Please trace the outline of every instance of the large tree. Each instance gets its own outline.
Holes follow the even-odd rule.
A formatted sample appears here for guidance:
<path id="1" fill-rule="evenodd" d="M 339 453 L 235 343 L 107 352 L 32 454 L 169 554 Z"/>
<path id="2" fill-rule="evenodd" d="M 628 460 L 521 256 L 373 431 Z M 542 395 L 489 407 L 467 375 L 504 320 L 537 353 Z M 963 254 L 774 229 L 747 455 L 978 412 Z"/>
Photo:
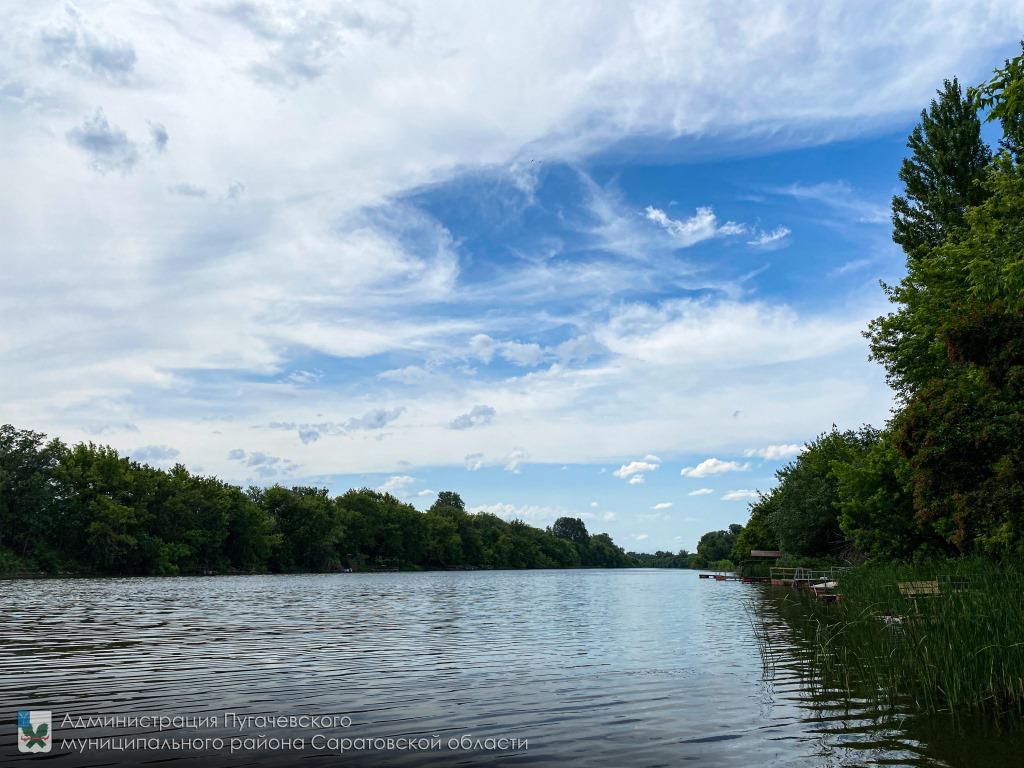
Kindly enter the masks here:
<path id="1" fill-rule="evenodd" d="M 904 193 L 892 199 L 893 238 L 912 258 L 923 249 L 938 245 L 963 224 L 966 210 L 982 201 L 984 194 L 981 182 L 991 158 L 990 151 L 981 138 L 981 125 L 973 99 L 963 93 L 956 78 L 945 81 L 937 99 L 932 100 L 928 109 L 922 110 L 920 121 L 908 138 L 909 156 L 903 160 L 898 176 L 904 184 Z"/>
<path id="2" fill-rule="evenodd" d="M 957 238 L 963 229 L 967 211 L 984 200 L 989 191 L 983 183 L 992 156 L 980 136 L 981 124 L 972 98 L 965 98 L 956 79 L 946 82 L 908 138 L 909 156 L 904 159 L 899 175 L 905 191 L 892 199 L 893 238 L 907 253 L 908 274 L 899 284 L 883 286 L 891 302 L 898 305 L 897 311 L 873 320 L 867 332 L 873 358 L 885 366 L 889 382 L 904 400 L 934 377 L 945 375 L 948 364 L 938 329 L 943 317 L 934 311 L 932 296 L 923 289 L 921 280 L 922 262 L 937 245 Z"/>

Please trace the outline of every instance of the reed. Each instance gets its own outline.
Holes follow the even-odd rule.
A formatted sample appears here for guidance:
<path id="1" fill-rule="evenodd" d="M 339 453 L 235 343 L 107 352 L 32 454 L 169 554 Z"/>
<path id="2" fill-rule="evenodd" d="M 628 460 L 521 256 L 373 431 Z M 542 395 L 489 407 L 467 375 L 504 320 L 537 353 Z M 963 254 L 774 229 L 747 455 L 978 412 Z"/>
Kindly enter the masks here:
<path id="1" fill-rule="evenodd" d="M 970 559 L 918 565 L 867 565 L 843 573 L 839 583 L 840 602 L 828 605 L 801 591 L 774 592 L 770 600 L 807 654 L 806 674 L 810 685 L 901 708 L 909 704 L 921 712 L 987 712 L 1024 714 L 1024 567 Z M 899 589 L 899 583 L 938 581 L 939 595 L 907 595 Z"/>

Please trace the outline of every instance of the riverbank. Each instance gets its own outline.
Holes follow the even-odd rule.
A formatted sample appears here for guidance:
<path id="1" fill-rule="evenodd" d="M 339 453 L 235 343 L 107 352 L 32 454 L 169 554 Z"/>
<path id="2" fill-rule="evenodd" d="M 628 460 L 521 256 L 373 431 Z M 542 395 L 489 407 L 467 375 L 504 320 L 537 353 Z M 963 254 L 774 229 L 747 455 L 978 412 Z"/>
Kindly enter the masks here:
<path id="1" fill-rule="evenodd" d="M 808 667 L 809 683 L 822 689 L 840 691 L 852 699 L 873 701 L 880 706 L 912 705 L 918 711 L 931 713 L 1024 715 L 1024 567 L 975 559 L 960 559 L 910 565 L 863 565 L 843 573 L 837 589 L 838 601 L 829 604 L 816 599 L 806 590 L 773 590 L 780 614 L 812 657 Z"/>

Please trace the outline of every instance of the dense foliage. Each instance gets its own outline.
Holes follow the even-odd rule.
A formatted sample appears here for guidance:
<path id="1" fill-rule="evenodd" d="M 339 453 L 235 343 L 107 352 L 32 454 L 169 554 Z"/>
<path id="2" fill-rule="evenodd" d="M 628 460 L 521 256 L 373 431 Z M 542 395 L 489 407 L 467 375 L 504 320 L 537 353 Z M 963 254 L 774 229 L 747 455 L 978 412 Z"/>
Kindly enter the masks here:
<path id="1" fill-rule="evenodd" d="M 332 498 L 326 489 L 307 487 L 240 488 L 214 478 L 193 475 L 180 465 L 165 471 L 132 461 L 108 447 L 86 444 L 68 446 L 41 434 L 0 425 L 0 572 L 33 571 L 117 574 L 183 574 L 270 571 L 274 572 L 329 571 L 346 569 L 616 567 L 635 564 L 606 534 L 589 535 L 581 519 L 561 518 L 547 531 L 485 513 L 469 514 L 457 492 L 443 492 L 425 514 L 386 493 L 366 489 L 352 490 Z"/>
<path id="2" fill-rule="evenodd" d="M 737 538 L 732 558 L 739 561 L 753 549 L 781 549 L 794 556 L 904 560 L 945 554 L 1013 558 L 1024 555 L 1024 169 L 1021 148 L 1024 143 L 1024 55 L 1005 63 L 989 82 L 964 94 L 956 80 L 947 81 L 908 138 L 909 154 L 898 173 L 905 189 L 892 200 L 893 238 L 905 251 L 907 274 L 897 285 L 883 285 L 895 311 L 873 321 L 866 332 L 874 359 L 883 365 L 900 404 L 886 428 L 839 432 L 835 427 L 809 444 L 797 458 L 777 473 L 779 484 L 752 504 L 749 522 Z M 1003 126 L 1000 150 L 994 154 L 982 141 L 979 109 Z"/>

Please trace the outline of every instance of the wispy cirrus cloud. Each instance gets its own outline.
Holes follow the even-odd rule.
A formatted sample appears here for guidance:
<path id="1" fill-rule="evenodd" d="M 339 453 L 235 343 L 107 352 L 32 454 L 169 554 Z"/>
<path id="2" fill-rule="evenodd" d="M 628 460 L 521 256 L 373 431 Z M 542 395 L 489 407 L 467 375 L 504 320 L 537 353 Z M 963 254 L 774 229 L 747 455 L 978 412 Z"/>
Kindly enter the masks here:
<path id="1" fill-rule="evenodd" d="M 754 231 L 752 239 L 747 241 L 747 245 L 756 248 L 767 250 L 775 249 L 783 246 L 791 233 L 790 228 L 783 226 L 779 226 L 769 231 Z"/>
<path id="2" fill-rule="evenodd" d="M 861 196 L 847 181 L 822 182 L 811 184 L 794 183 L 787 186 L 774 189 L 775 193 L 789 196 L 801 200 L 813 201 L 850 217 L 856 222 L 866 224 L 888 224 L 890 220 L 890 211 L 887 204 Z"/>
<path id="3" fill-rule="evenodd" d="M 673 219 L 662 210 L 649 205 L 644 212 L 645 218 L 664 229 L 673 239 L 679 247 L 686 248 L 709 239 L 743 234 L 747 230 L 744 225 L 729 221 L 720 222 L 711 207 L 698 207 L 693 216 L 683 219 Z"/>

